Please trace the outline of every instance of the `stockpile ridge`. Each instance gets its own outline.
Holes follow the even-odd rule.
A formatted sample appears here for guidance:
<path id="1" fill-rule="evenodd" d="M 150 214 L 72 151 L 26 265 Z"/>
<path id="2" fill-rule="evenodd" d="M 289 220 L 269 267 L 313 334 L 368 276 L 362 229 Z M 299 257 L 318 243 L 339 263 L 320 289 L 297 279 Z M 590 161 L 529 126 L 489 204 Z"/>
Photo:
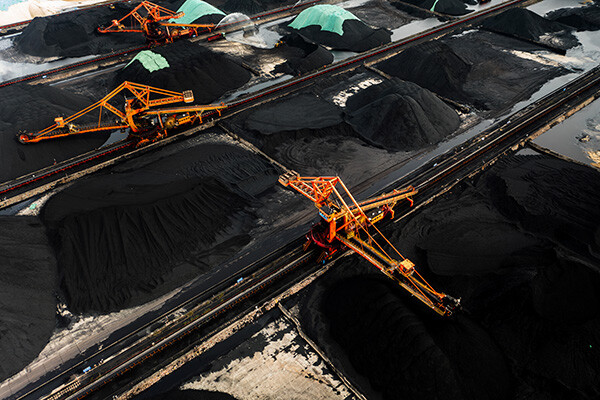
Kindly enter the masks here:
<path id="1" fill-rule="evenodd" d="M 386 29 L 375 29 L 368 26 L 350 12 L 334 5 L 316 5 L 301 12 L 288 26 L 309 40 L 334 49 L 361 52 L 389 42 L 391 35 Z"/>

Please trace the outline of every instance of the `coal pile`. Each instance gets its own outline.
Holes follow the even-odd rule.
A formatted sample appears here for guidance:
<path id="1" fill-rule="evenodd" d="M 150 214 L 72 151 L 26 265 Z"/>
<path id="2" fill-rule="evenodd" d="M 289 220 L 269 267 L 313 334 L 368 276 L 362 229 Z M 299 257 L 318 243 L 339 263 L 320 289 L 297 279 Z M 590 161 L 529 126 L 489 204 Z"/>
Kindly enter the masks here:
<path id="1" fill-rule="evenodd" d="M 569 8 L 552 11 L 545 17 L 548 19 L 565 25 L 580 31 L 595 31 L 600 29 L 600 6 L 595 5 L 579 8 Z"/>
<path id="2" fill-rule="evenodd" d="M 282 50 L 286 53 L 286 62 L 279 65 L 274 69 L 274 73 L 281 73 L 293 75 L 300 75 L 332 63 L 334 59 L 333 54 L 320 45 L 313 43 L 307 41 L 297 34 L 289 34 L 282 39 L 282 43 L 278 48 Z"/>
<path id="3" fill-rule="evenodd" d="M 568 73 L 566 69 L 550 65 L 542 64 L 502 50 L 507 48 L 527 52 L 534 52 L 536 49 L 535 45 L 489 32 L 480 31 L 469 36 L 468 39 L 457 37 L 450 39 L 448 43 L 457 54 L 473 66 L 463 87 L 468 96 L 467 103 L 472 104 L 479 109 L 492 110 L 509 110 L 519 101 L 527 100 L 547 82 L 553 78 Z"/>
<path id="4" fill-rule="evenodd" d="M 301 12 L 288 26 L 293 32 L 297 32 L 308 40 L 336 50 L 345 50 L 357 52 L 362 52 L 390 42 L 391 34 L 388 30 L 381 28 L 375 29 L 368 26 L 350 12 L 333 5 L 317 5 L 309 8 Z"/>
<path id="5" fill-rule="evenodd" d="M 279 133 L 283 136 L 290 136 L 290 132 L 305 129 L 320 129 L 336 125 L 342 122 L 342 113 L 337 107 L 326 101 L 311 94 L 306 93 L 298 95 L 292 96 L 282 101 L 272 104 L 268 107 L 262 107 L 257 110 L 252 112 L 245 121 L 246 128 L 266 136 L 274 137 L 274 134 Z"/>
<path id="6" fill-rule="evenodd" d="M 595 261 L 600 261 L 600 211 L 596 206 L 595 200 L 600 192 L 600 184 L 597 180 L 598 174 L 596 170 L 572 164 L 541 158 L 509 166 L 498 175 L 500 179 L 492 193 L 497 208 L 511 220 L 518 221 L 522 228 L 539 236 L 545 237 L 564 248 Z"/>
<path id="7" fill-rule="evenodd" d="M 186 41 L 180 41 L 164 47 L 155 48 L 149 51 L 153 57 L 159 56 L 162 62 L 157 68 L 148 69 L 137 57 L 116 74 L 114 81 L 115 88 L 124 81 L 129 81 L 174 91 L 193 90 L 196 104 L 206 104 L 216 100 L 228 91 L 238 88 L 247 82 L 251 76 L 250 72 L 244 68 L 233 59 L 220 53 L 216 53 L 200 45 Z"/>
<path id="8" fill-rule="evenodd" d="M 466 276 L 485 281 L 485 276 L 492 273 L 496 285 L 495 296 L 504 295 L 503 289 L 531 280 L 532 272 L 538 270 L 538 276 L 545 274 L 546 268 L 572 262 L 573 255 L 578 254 L 577 259 L 597 264 L 599 251 L 600 212 L 595 208 L 593 199 L 600 193 L 600 185 L 594 182 L 598 173 L 589 168 L 544 157 L 532 156 L 510 158 L 500 162 L 471 186 L 457 189 L 456 193 L 426 209 L 417 217 L 408 221 L 398 239 L 417 261 L 424 264 L 435 274 L 448 277 Z M 472 285 L 460 289 L 467 308 L 477 312 L 486 307 L 486 292 L 474 290 Z M 563 306 L 570 307 L 567 300 Z"/>
<path id="9" fill-rule="evenodd" d="M 545 18 L 533 12 L 523 8 L 517 7 L 505 11 L 495 16 L 485 19 L 481 28 L 494 32 L 515 37 L 521 39 L 541 43 L 547 46 L 558 49 L 563 50 L 576 46 L 578 42 L 571 32 L 569 27 L 560 23 Z"/>
<path id="10" fill-rule="evenodd" d="M 513 156 L 501 161 L 472 181 L 459 185 L 424 209 L 406 219 L 401 228 L 387 226 L 383 232 L 416 266 L 435 289 L 461 298 L 465 311 L 451 320 L 439 317 L 358 257 L 347 259 L 314 284 L 301 302 L 303 325 L 338 364 L 352 363 L 343 369 L 368 378 L 369 385 L 360 384 L 364 394 L 380 394 L 382 398 L 457 399 L 565 398 L 592 399 L 599 397 L 600 343 L 600 276 L 598 272 L 600 257 L 600 213 L 594 201 L 600 194 L 599 172 L 594 169 L 543 156 Z"/>
<path id="11" fill-rule="evenodd" d="M 76 312 L 98 311 L 107 312 L 146 302 L 209 270 L 249 242 L 248 232 L 254 218 L 252 211 L 247 210 L 255 201 L 255 196 L 273 186 L 278 174 L 270 165 L 250 152 L 225 144 L 207 145 L 190 148 L 157 160 L 134 160 L 107 173 L 85 179 L 53 196 L 44 208 L 42 217 L 49 230 L 57 254 L 61 286 L 70 309 Z"/>
<path id="12" fill-rule="evenodd" d="M 59 88 L 43 85 L 14 84 L 0 89 L 1 96 L 0 105 L 0 180 L 4 182 L 21 176 L 95 148 L 102 144 L 106 139 L 106 134 L 81 135 L 66 139 L 44 141 L 27 145 L 23 145 L 16 140 L 17 133 L 22 130 L 32 133 L 42 130 L 54 124 L 54 118 L 61 116 L 69 116 L 89 106 L 94 100 Z"/>
<path id="13" fill-rule="evenodd" d="M 56 302 L 54 297 L 56 265 L 53 252 L 48 242 L 44 227 L 36 217 L 0 217 L 0 265 L 2 272 L 0 280 L 0 351 L 3 361 L 0 365 L 0 380 L 4 380 L 21 370 L 34 359 L 45 346 L 55 326 Z"/>
<path id="14" fill-rule="evenodd" d="M 409 151 L 440 142 L 455 131 L 460 124 L 460 118 L 454 109 L 444 103 L 432 93 L 410 82 L 393 79 L 364 89 L 349 97 L 344 110 L 313 93 L 305 93 L 294 95 L 279 101 L 266 104 L 251 112 L 240 116 L 236 123 L 247 132 L 249 138 L 256 146 L 273 155 L 279 146 L 294 141 L 309 141 L 313 139 L 360 138 L 364 143 L 391 151 Z"/>
<path id="15" fill-rule="evenodd" d="M 99 7 L 87 9 L 72 13 L 66 13 L 40 18 L 36 18 L 23 29 L 22 34 L 15 37 L 14 44 L 17 49 L 26 54 L 42 57 L 78 57 L 106 53 L 116 50 L 145 45 L 145 39 L 142 34 L 130 33 L 119 33 L 101 34 L 97 32 L 97 27 L 109 25 L 112 20 L 121 18 L 131 11 L 132 5 L 125 3 L 115 3 L 113 8 L 105 7 Z"/>
<path id="16" fill-rule="evenodd" d="M 447 15 L 458 16 L 466 14 L 470 12 L 464 2 L 460 0 L 406 0 L 403 2 L 428 10 Z M 396 2 L 391 3 L 398 8 L 409 13 L 414 12 L 411 8 L 404 6 L 402 3 Z"/>
<path id="17" fill-rule="evenodd" d="M 309 40 L 335 50 L 345 50 L 357 52 L 363 52 L 390 42 L 391 34 L 387 30 L 382 28 L 376 29 L 370 28 L 361 21 L 349 20 L 344 22 L 344 35 L 339 35 L 335 33 L 321 30 L 318 26 L 310 26 L 298 30 L 298 33 Z"/>
<path id="18" fill-rule="evenodd" d="M 347 121 L 364 141 L 370 144 L 390 150 L 411 150 L 424 147 L 441 141 L 456 130 L 460 124 L 460 119 L 456 111 L 444 103 L 428 90 L 422 88 L 414 83 L 394 79 L 367 88 L 350 97 L 346 104 Z"/>
<path id="19" fill-rule="evenodd" d="M 533 60 L 521 57 L 504 49 L 512 49 L 524 52 L 531 52 L 537 50 L 539 46 L 513 38 L 486 31 L 470 32 L 463 37 L 452 37 L 435 42 L 418 45 L 378 64 L 377 68 L 388 74 L 417 84 L 443 97 L 465 104 L 471 105 L 478 109 L 496 112 L 509 109 L 518 102 L 527 99 L 549 80 L 557 76 L 567 73 L 567 69 L 539 63 Z"/>
<path id="20" fill-rule="evenodd" d="M 516 156 L 501 161 L 472 182 L 457 187 L 422 211 L 408 218 L 401 229 L 383 231 L 419 269 L 436 289 L 460 297 L 468 314 L 459 314 L 456 319 L 441 319 L 384 278 L 376 277 L 362 261 L 346 261 L 320 284 L 324 289 L 320 303 L 332 336 L 344 350 L 356 370 L 369 379 L 371 385 L 386 398 L 418 398 L 499 399 L 531 397 L 553 399 L 571 398 L 592 399 L 600 395 L 597 377 L 600 366 L 600 312 L 600 278 L 598 271 L 600 256 L 600 213 L 594 201 L 600 194 L 599 173 L 590 168 L 542 156 Z M 319 317 L 306 315 L 306 320 L 319 332 Z M 374 340 L 374 332 L 386 332 Z"/>
<path id="21" fill-rule="evenodd" d="M 90 310 L 97 311 L 113 311 L 128 305 L 135 292 L 151 291 L 162 283 L 162 277 L 171 271 L 173 259 L 177 259 L 181 254 L 204 250 L 215 241 L 217 233 L 229 227 L 228 214 L 207 207 L 213 205 L 207 201 L 229 204 L 231 212 L 239 211 L 244 204 L 242 199 L 233 195 L 219 182 L 213 179 L 199 179 L 186 181 L 162 182 L 151 184 L 123 187 L 108 186 L 111 182 L 94 182 L 100 186 L 75 188 L 88 193 L 84 209 L 77 208 L 74 215 L 65 216 L 62 220 L 54 220 L 53 211 L 58 207 L 67 207 L 72 210 L 80 197 L 68 198 L 68 193 L 62 194 L 48 204 L 46 221 L 57 236 L 59 252 L 58 257 L 61 270 L 64 275 L 62 283 L 70 307 L 78 312 Z M 81 270 L 82 264 L 93 271 L 92 275 Z M 89 197 L 95 191 L 94 199 L 102 199 L 94 204 Z M 132 198 L 142 198 L 143 205 L 138 203 Z M 106 186 L 111 187 L 110 191 L 102 191 Z M 190 270 L 184 272 L 190 278 Z"/>
<path id="22" fill-rule="evenodd" d="M 277 148 L 283 144 L 298 141 L 309 141 L 316 138 L 351 137 L 357 136 L 354 130 L 344 122 L 342 111 L 337 107 L 330 103 L 311 93 L 305 93 L 292 96 L 277 102 L 271 102 L 246 115 L 242 115 L 236 123 L 247 132 L 248 139 L 268 154 L 275 154 Z"/>
<path id="23" fill-rule="evenodd" d="M 178 13 L 183 12 L 183 16 L 174 20 L 175 23 L 188 24 L 218 24 L 225 15 L 225 13 L 209 3 L 202 0 L 176 0 L 173 2 L 168 2 L 162 5 Z"/>
<path id="24" fill-rule="evenodd" d="M 507 362 L 489 334 L 477 323 L 461 315 L 454 319 L 441 319 L 435 315 L 413 310 L 414 304 L 407 304 L 402 293 L 383 278 L 372 276 L 360 276 L 342 282 L 332 287 L 323 301 L 324 313 L 328 320 L 332 337 L 348 354 L 356 371 L 369 378 L 371 386 L 381 393 L 382 399 L 496 399 L 500 400 L 512 398 L 514 387 Z"/>
<path id="25" fill-rule="evenodd" d="M 442 42 L 434 41 L 412 47 L 378 64 L 377 68 L 388 74 L 417 84 L 422 87 L 440 95 L 460 101 L 465 101 L 469 97 L 463 89 L 472 65 L 460 56 L 449 46 Z"/>

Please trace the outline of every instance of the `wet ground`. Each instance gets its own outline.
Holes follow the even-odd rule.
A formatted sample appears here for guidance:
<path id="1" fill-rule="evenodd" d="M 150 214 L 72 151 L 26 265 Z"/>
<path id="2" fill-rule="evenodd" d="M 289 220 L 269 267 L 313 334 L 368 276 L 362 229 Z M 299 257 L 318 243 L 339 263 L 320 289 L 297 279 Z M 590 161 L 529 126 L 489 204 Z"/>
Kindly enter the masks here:
<path id="1" fill-rule="evenodd" d="M 600 102 L 597 100 L 567 120 L 552 128 L 542 135 L 534 140 L 536 144 L 579 162 L 587 164 L 600 169 L 600 114 L 598 110 Z"/>
<path id="2" fill-rule="evenodd" d="M 70 311 L 58 320 L 70 329 L 92 312 L 104 314 L 148 303 L 196 277 L 200 280 L 229 272 L 228 261 L 255 252 L 270 241 L 270 248 L 308 227 L 314 218 L 311 205 L 275 184 L 280 170 L 258 151 L 305 175 L 340 175 L 359 198 L 472 136 L 502 116 L 538 98 L 594 65 L 600 57 L 595 32 L 574 32 L 581 46 L 570 48 L 564 57 L 526 42 L 488 32 L 472 30 L 417 47 L 374 66 L 395 79 L 365 68 L 322 80 L 297 93 L 227 119 L 222 125 L 251 144 L 238 143 L 219 127 L 193 140 L 184 141 L 77 182 L 49 199 L 38 217 L 29 217 L 46 242 L 44 268 L 57 268 L 55 285 L 40 304 L 45 319 L 51 320 L 56 302 L 50 294 L 53 290 Z M 597 241 L 577 235 L 579 219 L 569 228 L 568 239 L 549 237 L 517 218 L 531 215 L 500 207 L 520 200 L 519 193 L 551 214 L 590 213 L 592 209 L 572 210 L 563 203 L 569 193 L 582 193 L 581 181 L 569 178 L 574 173 L 596 180 L 594 173 L 551 161 L 524 163 L 513 159 L 507 169 L 536 172 L 506 177 L 507 186 L 517 192 L 499 198 L 462 188 L 434 206 L 435 218 L 424 212 L 412 217 L 413 225 L 389 233 L 431 273 L 435 281 L 465 300 L 474 313 L 449 323 L 437 321 L 358 261 L 348 261 L 298 299 L 305 309 L 302 323 L 370 398 L 434 398 L 442 392 L 456 398 L 526 398 L 528 393 L 548 394 L 542 383 L 560 387 L 561 396 L 595 396 L 594 363 L 583 350 L 548 342 L 550 351 L 518 355 L 530 347 L 523 336 L 514 339 L 516 323 L 531 327 L 531 332 L 542 332 L 559 288 L 556 277 L 565 276 L 574 283 L 567 291 L 570 300 L 555 328 L 557 337 L 567 324 L 564 314 L 573 313 L 584 332 L 568 331 L 574 347 L 578 340 L 596 342 L 591 332 L 596 316 L 575 314 L 576 304 L 592 304 L 597 295 L 594 286 L 577 297 L 576 289 L 590 274 L 590 261 L 576 261 L 584 246 L 596 251 Z M 193 89 L 200 91 L 207 85 L 205 102 L 228 100 L 318 66 L 350 53 L 330 52 L 331 43 L 311 44 L 296 39 L 270 50 L 270 43 L 288 34 L 287 23 L 271 26 L 257 38 L 238 38 L 208 46 L 214 53 L 190 65 L 173 56 L 175 68 L 167 78 L 147 75 L 148 83 L 189 83 L 189 75 L 207 71 Z M 392 40 L 439 21 L 414 17 L 382 1 L 348 3 L 348 7 L 370 25 L 391 29 Z M 12 138 L 18 123 L 8 111 L 2 115 L 3 159 L 7 179 L 46 161 L 30 152 L 17 157 L 19 146 Z M 79 102 L 103 96 L 125 71 L 42 89 L 71 96 Z M 535 196 L 545 196 L 535 185 L 522 189 L 544 171 L 551 171 L 567 185 L 578 184 L 549 204 L 540 204 Z M 41 325 L 23 353 L 14 355 L 13 373 L 33 359 L 52 332 Z M 596 114 L 588 107 L 574 124 L 587 124 L 580 132 L 566 137 L 594 146 L 597 139 Z M 211 372 L 215 385 L 201 385 L 203 389 L 220 390 L 243 397 L 224 382 L 228 376 L 226 364 L 242 362 L 235 352 Z M 57 147 L 52 158 L 95 147 L 107 140 L 107 134 L 91 143 L 73 141 Z M 535 294 L 532 307 L 519 316 L 507 316 L 501 301 L 515 293 L 519 296 L 507 308 L 515 308 Z M 351 353 L 357 342 L 378 344 L 372 355 L 393 351 L 383 363 L 365 353 Z M 560 358 L 573 350 L 574 371 L 562 371 L 557 363 L 541 368 L 545 358 Z M 227 82 L 218 79 L 224 64 L 243 71 L 245 78 Z M 457 245 L 464 253 L 447 255 L 449 248 L 437 248 L 450 236 L 464 241 Z M 498 243 L 496 253 L 472 255 L 466 244 L 482 249 L 490 242 Z M 394 338 L 410 333 L 419 346 L 407 346 Z M 406 371 L 400 389 L 388 371 Z M 435 235 L 424 235 L 437 218 L 442 222 Z M 471 375 L 490 366 L 481 381 L 474 382 Z M 466 223 L 459 218 L 476 214 L 482 221 Z M 373 340 L 383 331 L 390 342 Z M 273 326 L 273 338 L 281 336 L 283 331 Z M 595 192 L 585 192 L 584 199 L 596 198 Z M 19 265 L 8 259 L 4 264 L 15 269 Z M 471 271 L 453 270 L 464 263 Z M 320 304 L 329 295 L 330 307 Z M 462 336 L 459 349 L 451 345 Z M 188 52 L 193 53 L 193 46 L 181 45 Z M 464 230 L 449 234 L 453 226 Z M 566 373 L 566 383 L 556 377 Z M 9 290 L 19 286 L 7 281 Z M 555 1 L 547 10 L 560 6 Z"/>

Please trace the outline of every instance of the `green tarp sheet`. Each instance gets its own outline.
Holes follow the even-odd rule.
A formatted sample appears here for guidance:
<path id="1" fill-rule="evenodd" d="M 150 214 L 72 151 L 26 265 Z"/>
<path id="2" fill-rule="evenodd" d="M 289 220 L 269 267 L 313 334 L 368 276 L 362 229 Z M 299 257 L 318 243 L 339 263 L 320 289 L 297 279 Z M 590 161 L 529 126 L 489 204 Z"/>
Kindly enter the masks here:
<path id="1" fill-rule="evenodd" d="M 225 13 L 208 3 L 204 1 L 200 0 L 186 0 L 179 8 L 176 12 L 184 12 L 185 15 L 183 17 L 176 19 L 171 19 L 170 22 L 185 24 L 189 24 L 201 17 L 206 15 L 215 14 L 219 14 L 225 16 Z"/>
<path id="2" fill-rule="evenodd" d="M 149 50 L 144 50 L 139 53 L 129 62 L 125 68 L 129 65 L 136 60 L 140 62 L 149 72 L 153 72 L 161 69 L 170 67 L 169 63 L 163 56 L 153 52 Z"/>
<path id="3" fill-rule="evenodd" d="M 358 20 L 358 18 L 348 11 L 340 7 L 333 5 L 316 5 L 301 12 L 289 25 L 291 27 L 298 30 L 311 25 L 319 25 L 321 30 L 328 31 L 343 35 L 343 23 L 347 20 Z"/>

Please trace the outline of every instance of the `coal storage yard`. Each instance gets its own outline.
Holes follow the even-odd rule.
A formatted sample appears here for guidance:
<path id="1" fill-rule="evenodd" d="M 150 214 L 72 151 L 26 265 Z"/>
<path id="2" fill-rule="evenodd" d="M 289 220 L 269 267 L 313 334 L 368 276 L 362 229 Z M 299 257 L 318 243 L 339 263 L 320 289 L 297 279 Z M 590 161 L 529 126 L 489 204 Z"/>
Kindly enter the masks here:
<path id="1" fill-rule="evenodd" d="M 77 6 L 65 0 L 63 9 L 0 27 L 0 355 L 0 398 L 237 399 L 596 399 L 600 397 L 600 176 L 597 158 L 574 157 L 563 148 L 600 155 L 597 104 L 600 55 L 600 1 L 356 0 L 340 1 L 230 0 L 175 0 L 99 2 Z M 19 6 L 38 11 L 45 0 L 23 0 Z"/>

